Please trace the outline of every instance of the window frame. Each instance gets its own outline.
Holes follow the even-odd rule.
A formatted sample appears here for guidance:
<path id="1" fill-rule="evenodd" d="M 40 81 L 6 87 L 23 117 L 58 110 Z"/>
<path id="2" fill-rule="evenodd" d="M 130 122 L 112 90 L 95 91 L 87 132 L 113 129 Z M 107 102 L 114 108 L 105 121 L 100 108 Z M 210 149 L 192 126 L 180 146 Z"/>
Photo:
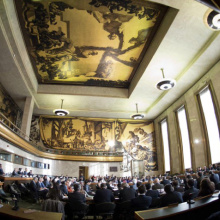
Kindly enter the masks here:
<path id="1" fill-rule="evenodd" d="M 216 96 L 214 88 L 211 81 L 208 81 L 207 83 L 196 92 L 197 103 L 198 103 L 199 114 L 201 118 L 202 130 L 204 135 L 205 143 L 205 147 L 206 161 L 207 161 L 205 165 L 207 166 L 212 163 L 211 153 L 209 139 L 208 133 L 207 126 L 205 118 L 204 112 L 201 101 L 200 94 L 201 92 L 207 88 L 208 88 L 210 92 L 213 105 L 217 123 L 218 128 L 219 132 L 219 139 L 220 137 L 220 113 L 218 101 Z M 207 155 L 206 153 L 207 151 Z"/>
<path id="2" fill-rule="evenodd" d="M 180 147 L 180 151 L 181 165 L 181 170 L 182 172 L 186 171 L 184 170 L 189 168 L 186 168 L 185 169 L 184 158 L 183 143 L 182 139 L 182 135 L 181 131 L 180 126 L 178 115 L 178 111 L 183 108 L 185 109 L 186 120 L 188 131 L 189 143 L 190 149 L 191 163 L 191 167 L 194 171 L 195 169 L 195 164 L 194 155 L 192 147 L 192 136 L 191 129 L 189 121 L 189 116 L 186 103 L 182 103 L 179 107 L 176 108 L 174 112 L 175 112 L 176 123 L 177 127 L 177 140 Z"/>
<path id="3" fill-rule="evenodd" d="M 170 139 L 170 134 L 169 130 L 170 130 L 169 128 L 168 117 L 166 117 L 164 118 L 157 123 L 159 123 L 160 131 L 160 138 L 162 150 L 163 167 L 163 172 L 165 173 L 167 172 L 165 168 L 165 157 L 164 144 L 162 130 L 162 122 L 165 121 L 166 121 L 167 125 L 168 142 L 169 146 L 168 145 L 169 149 L 170 165 L 170 171 L 168 172 L 172 173 L 172 165 L 171 154 Z"/>

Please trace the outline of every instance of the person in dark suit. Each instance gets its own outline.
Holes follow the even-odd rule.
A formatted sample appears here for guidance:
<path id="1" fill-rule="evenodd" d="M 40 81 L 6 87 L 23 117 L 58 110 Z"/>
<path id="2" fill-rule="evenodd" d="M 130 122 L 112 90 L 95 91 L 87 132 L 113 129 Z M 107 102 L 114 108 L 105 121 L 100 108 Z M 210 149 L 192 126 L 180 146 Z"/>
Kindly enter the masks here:
<path id="1" fill-rule="evenodd" d="M 4 175 L 5 174 L 2 167 L 2 164 L 0 164 L 0 175 Z"/>
<path id="2" fill-rule="evenodd" d="M 200 189 L 200 184 L 203 178 L 204 178 L 202 170 L 201 172 L 200 170 L 197 174 L 197 189 Z"/>
<path id="3" fill-rule="evenodd" d="M 68 190 L 66 185 L 66 181 L 65 180 L 61 182 L 60 189 L 63 195 L 68 195 Z"/>
<path id="4" fill-rule="evenodd" d="M 151 204 L 152 200 L 153 199 L 149 196 L 146 196 L 145 193 L 146 193 L 146 189 L 144 185 L 140 185 L 142 186 L 139 186 L 138 191 L 138 195 L 139 193 L 138 197 L 135 198 L 131 200 L 131 203 L 134 210 L 135 211 L 145 210 L 148 209 Z"/>
<path id="5" fill-rule="evenodd" d="M 178 180 L 176 180 L 172 182 L 172 187 L 173 185 L 174 191 L 176 191 L 182 193 L 184 192 L 184 188 L 180 186 L 179 187 L 179 183 Z"/>
<path id="6" fill-rule="evenodd" d="M 160 195 L 158 191 L 159 190 L 153 190 L 151 189 L 151 185 L 152 184 L 149 183 L 145 184 L 146 190 L 147 190 L 145 195 L 148 196 L 149 196 L 153 199 L 152 200 L 150 207 L 153 208 L 157 207 L 158 205 Z"/>
<path id="7" fill-rule="evenodd" d="M 195 188 L 194 185 L 194 181 L 193 179 L 189 179 L 187 184 L 188 184 L 189 189 L 184 192 L 183 196 L 183 200 L 184 202 L 190 199 L 193 199 L 197 197 L 199 192 L 199 189 Z"/>
<path id="8" fill-rule="evenodd" d="M 152 190 L 151 188 L 151 184 L 150 183 L 146 183 L 145 186 L 147 191 L 146 192 L 146 196 L 149 196 L 153 198 L 159 198 L 160 196 L 159 192 L 157 191 L 159 190 Z"/>
<path id="9" fill-rule="evenodd" d="M 107 187 L 105 183 L 102 183 L 101 185 L 101 189 L 98 189 L 95 194 L 94 199 L 95 203 L 113 202 L 115 200 L 113 194 L 111 190 L 107 189 Z"/>
<path id="10" fill-rule="evenodd" d="M 38 190 L 37 186 L 38 178 L 36 177 L 34 177 L 32 181 L 30 183 L 30 191 L 34 198 L 34 202 L 37 202 L 38 198 Z"/>
<path id="11" fill-rule="evenodd" d="M 119 198 L 121 202 L 128 201 L 129 201 L 134 198 L 137 197 L 137 193 L 134 189 L 129 187 L 128 183 L 122 183 L 122 188 L 124 189 L 120 190 L 119 194 Z"/>
<path id="12" fill-rule="evenodd" d="M 209 177 L 212 182 L 214 182 L 215 186 L 219 183 L 219 175 L 214 173 L 213 171 L 209 171 L 209 173 L 210 177 Z"/>
<path id="13" fill-rule="evenodd" d="M 91 191 L 90 185 L 91 183 L 91 181 L 90 180 L 86 181 L 86 184 L 84 185 L 84 189 L 88 195 L 93 196 L 94 196 L 95 193 Z"/>
<path id="14" fill-rule="evenodd" d="M 163 180 L 159 183 L 161 184 L 165 185 L 164 186 L 168 184 L 171 184 L 169 180 L 166 179 L 166 176 L 163 176 L 162 179 Z"/>
<path id="15" fill-rule="evenodd" d="M 82 219 L 83 218 L 83 214 L 81 213 L 80 215 L 80 210 L 82 206 L 86 209 L 87 208 L 86 202 L 85 195 L 80 192 L 81 188 L 81 185 L 79 184 L 74 184 L 74 192 L 68 194 L 68 200 L 65 206 L 65 211 L 68 220 L 70 219 L 72 220 L 73 218 L 73 213 L 74 211 L 78 211 L 79 212 L 78 217 L 78 219 Z M 80 209 L 77 209 L 78 208 Z"/>
<path id="16" fill-rule="evenodd" d="M 159 203 L 159 207 L 162 207 L 167 206 L 174 203 L 182 203 L 183 201 L 181 193 L 174 191 L 173 187 L 169 184 L 164 187 L 164 189 L 166 193 L 166 194 L 161 197 Z"/>
<path id="17" fill-rule="evenodd" d="M 72 204 L 77 203 L 86 203 L 86 201 L 85 194 L 84 196 L 81 192 L 80 194 L 81 186 L 80 184 L 74 184 L 74 191 L 73 193 L 69 193 L 68 198 L 68 202 Z"/>
<path id="18" fill-rule="evenodd" d="M 164 185 L 162 184 L 160 184 L 160 182 L 158 178 L 157 177 L 154 181 L 154 185 L 152 187 L 153 190 L 164 189 Z"/>

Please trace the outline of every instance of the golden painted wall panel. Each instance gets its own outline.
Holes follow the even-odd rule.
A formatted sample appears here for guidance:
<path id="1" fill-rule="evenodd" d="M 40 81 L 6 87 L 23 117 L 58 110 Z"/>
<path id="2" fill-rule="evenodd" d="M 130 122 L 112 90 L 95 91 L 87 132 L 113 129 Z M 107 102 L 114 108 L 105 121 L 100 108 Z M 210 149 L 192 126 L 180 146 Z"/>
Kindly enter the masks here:
<path id="1" fill-rule="evenodd" d="M 80 155 L 85 152 L 88 156 L 90 155 L 115 156 L 123 154 L 126 158 L 124 166 L 129 167 L 130 160 L 137 160 L 144 161 L 145 170 L 157 170 L 157 151 L 155 146 L 154 133 L 154 128 L 153 123 L 124 121 L 109 119 L 81 118 L 65 117 L 66 118 L 50 116 L 43 116 L 39 117 L 34 117 L 32 121 L 31 132 L 31 137 L 37 145 L 41 145 L 47 148 L 51 152 L 59 154 L 72 154 L 76 155 L 74 152 L 78 152 L 77 155 Z"/>
<path id="2" fill-rule="evenodd" d="M 130 82 L 159 25 L 166 11 L 166 7 L 158 4 L 147 1 L 129 0 L 106 1 L 104 0 L 66 0 L 58 1 L 40 0 L 36 1 L 32 0 L 21 0 L 15 2 L 21 26 L 27 47 L 39 83 L 60 83 L 115 87 L 123 87 L 128 88 Z"/>

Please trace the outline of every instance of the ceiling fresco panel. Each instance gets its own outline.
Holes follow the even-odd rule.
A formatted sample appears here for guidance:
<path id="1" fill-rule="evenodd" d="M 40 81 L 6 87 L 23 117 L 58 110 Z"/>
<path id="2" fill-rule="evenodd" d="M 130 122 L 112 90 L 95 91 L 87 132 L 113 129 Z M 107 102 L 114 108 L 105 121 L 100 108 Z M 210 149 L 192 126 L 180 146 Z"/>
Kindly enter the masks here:
<path id="1" fill-rule="evenodd" d="M 119 87 L 128 88 L 133 76 L 145 53 L 166 11 L 166 7 L 164 6 L 146 1 L 126 0 L 114 0 L 110 1 L 102 0 L 64 0 L 60 1 L 42 0 L 22 0 L 15 2 L 21 26 L 29 55 L 39 83 L 62 84 L 70 84 L 90 86 L 96 86 Z"/>

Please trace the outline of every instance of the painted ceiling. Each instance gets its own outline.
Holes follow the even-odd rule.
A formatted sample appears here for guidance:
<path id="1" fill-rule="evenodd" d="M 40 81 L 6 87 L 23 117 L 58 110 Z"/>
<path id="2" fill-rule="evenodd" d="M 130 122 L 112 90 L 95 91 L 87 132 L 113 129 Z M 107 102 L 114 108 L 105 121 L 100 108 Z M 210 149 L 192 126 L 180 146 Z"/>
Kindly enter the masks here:
<path id="1" fill-rule="evenodd" d="M 165 13 L 167 7 L 162 5 L 145 1 L 129 0 L 116 0 L 112 1 L 98 0 L 90 0 L 72 1 L 68 0 L 58 1 L 40 0 L 42 1 L 30 0 L 23 0 L 21 1 L 15 1 L 17 10 L 27 49 L 39 83 L 62 84 L 73 84 L 78 85 L 112 87 L 128 88 L 129 85 L 155 33 Z"/>
<path id="2" fill-rule="evenodd" d="M 209 8 L 195 0 L 182 1 L 178 0 L 136 0 L 134 7 L 127 1 L 112 0 L 110 1 L 74 0 L 57 1 L 37 0 L 24 2 L 20 0 L 0 0 L 0 81 L 2 85 L 19 107 L 23 110 L 27 100 L 31 100 L 34 106 L 33 115 L 54 115 L 53 110 L 61 107 L 61 99 L 65 99 L 62 107 L 70 112 L 69 117 L 128 119 L 137 111 L 135 107 L 138 102 L 138 112 L 144 115 L 144 120 L 153 120 L 184 94 L 184 93 L 220 61 L 220 32 L 211 30 L 204 24 L 204 16 Z M 174 79 L 178 82 L 173 89 L 166 91 L 159 90 L 154 86 L 162 79 L 161 68 L 164 68 L 165 77 Z M 58 79 L 59 75 L 69 76 L 70 72 L 58 70 L 53 80 L 49 80 L 48 68 L 54 69 L 58 66 L 71 69 L 78 83 L 67 81 L 71 78 L 63 79 Z M 118 34 L 110 40 L 108 36 L 110 32 L 104 30 L 104 26 L 114 22 L 118 24 Z M 102 67 L 102 71 L 109 73 L 108 77 L 116 78 L 102 78 L 94 77 L 99 66 L 109 60 L 108 66 Z M 144 8 L 155 10 L 154 18 L 147 20 L 147 16 L 139 20 L 138 15 L 144 15 Z M 44 44 L 49 48 L 41 48 L 40 40 L 41 35 L 45 36 L 44 40 L 49 38 L 56 46 Z M 86 55 L 84 46 L 103 47 L 103 50 L 93 49 Z M 145 39 L 133 49 L 121 55 L 120 52 L 135 45 L 141 39 Z M 65 48 L 71 52 L 72 56 L 64 56 L 59 53 Z M 122 7 L 113 7 L 122 2 L 128 5 L 127 11 Z M 128 82 L 123 88 L 116 85 L 119 80 Z M 90 80 L 96 81 L 100 86 L 87 86 Z M 119 36 L 123 35 L 124 41 L 120 50 L 119 46 Z M 132 9 L 142 8 L 135 13 L 127 13 Z M 100 62 L 104 52 L 112 56 L 103 56 L 106 60 Z M 37 14 L 38 22 L 35 18 L 37 9 L 39 13 L 45 13 L 45 16 Z M 147 28 L 146 32 L 138 32 Z M 55 17 L 50 14 L 51 9 Z M 135 41 L 129 41 L 134 37 Z M 84 78 L 88 82 L 82 82 Z M 128 63 L 134 65 L 129 67 Z M 112 7 L 108 7 L 110 2 Z"/>

